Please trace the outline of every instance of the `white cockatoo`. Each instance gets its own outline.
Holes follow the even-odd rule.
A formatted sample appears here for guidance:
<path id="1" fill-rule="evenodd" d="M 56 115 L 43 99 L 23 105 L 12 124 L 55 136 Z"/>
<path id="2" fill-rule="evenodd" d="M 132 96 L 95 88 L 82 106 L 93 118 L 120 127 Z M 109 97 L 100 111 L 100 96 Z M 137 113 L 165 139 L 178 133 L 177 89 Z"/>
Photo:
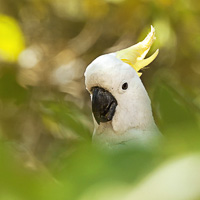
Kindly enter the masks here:
<path id="1" fill-rule="evenodd" d="M 152 62 L 158 54 L 158 50 L 156 50 L 154 54 L 148 58 L 144 59 L 150 48 L 155 38 L 155 29 L 151 25 L 151 31 L 143 41 L 123 50 L 103 55 L 96 58 L 87 68 L 85 72 L 85 80 L 86 88 L 89 92 L 91 96 L 93 117 L 95 126 L 93 134 L 93 141 L 98 143 L 107 145 L 111 147 L 115 145 L 122 144 L 138 143 L 143 144 L 151 143 L 155 139 L 159 137 L 160 133 L 154 121 L 153 114 L 152 116 L 151 102 L 149 97 L 140 78 L 141 74 L 140 70 Z"/>

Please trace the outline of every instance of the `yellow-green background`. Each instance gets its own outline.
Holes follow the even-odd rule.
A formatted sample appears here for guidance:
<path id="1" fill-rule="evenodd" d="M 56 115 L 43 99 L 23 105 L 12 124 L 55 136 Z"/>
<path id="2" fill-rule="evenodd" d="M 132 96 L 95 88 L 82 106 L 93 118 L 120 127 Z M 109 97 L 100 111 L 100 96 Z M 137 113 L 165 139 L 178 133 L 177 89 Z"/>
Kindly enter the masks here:
<path id="1" fill-rule="evenodd" d="M 185 155 L 189 153 L 199 152 L 200 148 L 200 1 L 190 0 L 141 0 L 137 1 L 133 0 L 0 0 L 0 200 L 7 200 L 63 200 L 68 199 L 72 200 L 84 198 L 87 193 L 94 190 L 92 199 L 97 199 L 99 193 L 107 191 L 115 193 L 117 188 L 124 189 L 135 186 L 143 179 L 154 171 L 162 164 L 175 157 Z M 151 49 L 149 56 L 159 47 L 160 51 L 156 59 L 144 72 L 141 78 L 150 96 L 155 120 L 165 139 L 161 145 L 151 150 L 136 147 L 120 152 L 110 153 L 91 146 L 91 137 L 93 129 L 90 100 L 84 84 L 84 70 L 91 61 L 100 55 L 127 47 L 142 40 L 150 30 L 150 24 L 156 28 L 156 40 Z"/>

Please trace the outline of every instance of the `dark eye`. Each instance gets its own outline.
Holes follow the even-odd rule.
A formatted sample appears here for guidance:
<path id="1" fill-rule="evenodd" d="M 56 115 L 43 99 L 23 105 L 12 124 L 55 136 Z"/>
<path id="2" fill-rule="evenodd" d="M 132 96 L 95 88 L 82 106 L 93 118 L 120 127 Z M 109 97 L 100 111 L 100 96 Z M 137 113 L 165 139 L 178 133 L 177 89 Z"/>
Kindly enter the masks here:
<path id="1" fill-rule="evenodd" d="M 128 83 L 126 81 L 124 84 L 123 82 L 122 89 L 125 90 L 128 88 Z"/>

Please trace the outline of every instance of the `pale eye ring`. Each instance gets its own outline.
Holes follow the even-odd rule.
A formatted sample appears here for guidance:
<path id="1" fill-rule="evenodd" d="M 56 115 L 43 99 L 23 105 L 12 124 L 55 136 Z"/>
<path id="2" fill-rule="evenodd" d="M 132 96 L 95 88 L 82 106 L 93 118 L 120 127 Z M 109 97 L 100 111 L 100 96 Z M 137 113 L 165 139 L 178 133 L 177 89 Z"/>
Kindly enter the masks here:
<path id="1" fill-rule="evenodd" d="M 126 81 L 124 84 L 123 82 L 122 89 L 125 90 L 128 88 L 128 83 Z"/>

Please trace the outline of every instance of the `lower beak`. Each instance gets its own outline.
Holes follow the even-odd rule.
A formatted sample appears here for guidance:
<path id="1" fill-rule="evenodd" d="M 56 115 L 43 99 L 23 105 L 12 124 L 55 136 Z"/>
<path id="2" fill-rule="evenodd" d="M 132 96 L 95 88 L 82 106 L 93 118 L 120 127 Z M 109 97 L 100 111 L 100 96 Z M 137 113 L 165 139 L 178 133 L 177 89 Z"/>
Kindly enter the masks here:
<path id="1" fill-rule="evenodd" d="M 96 87 L 92 88 L 92 110 L 94 117 L 98 124 L 100 124 L 100 122 L 106 122 L 111 121 L 114 115 L 117 104 L 117 102 L 116 100 L 111 93 L 104 89 L 99 87 Z"/>

